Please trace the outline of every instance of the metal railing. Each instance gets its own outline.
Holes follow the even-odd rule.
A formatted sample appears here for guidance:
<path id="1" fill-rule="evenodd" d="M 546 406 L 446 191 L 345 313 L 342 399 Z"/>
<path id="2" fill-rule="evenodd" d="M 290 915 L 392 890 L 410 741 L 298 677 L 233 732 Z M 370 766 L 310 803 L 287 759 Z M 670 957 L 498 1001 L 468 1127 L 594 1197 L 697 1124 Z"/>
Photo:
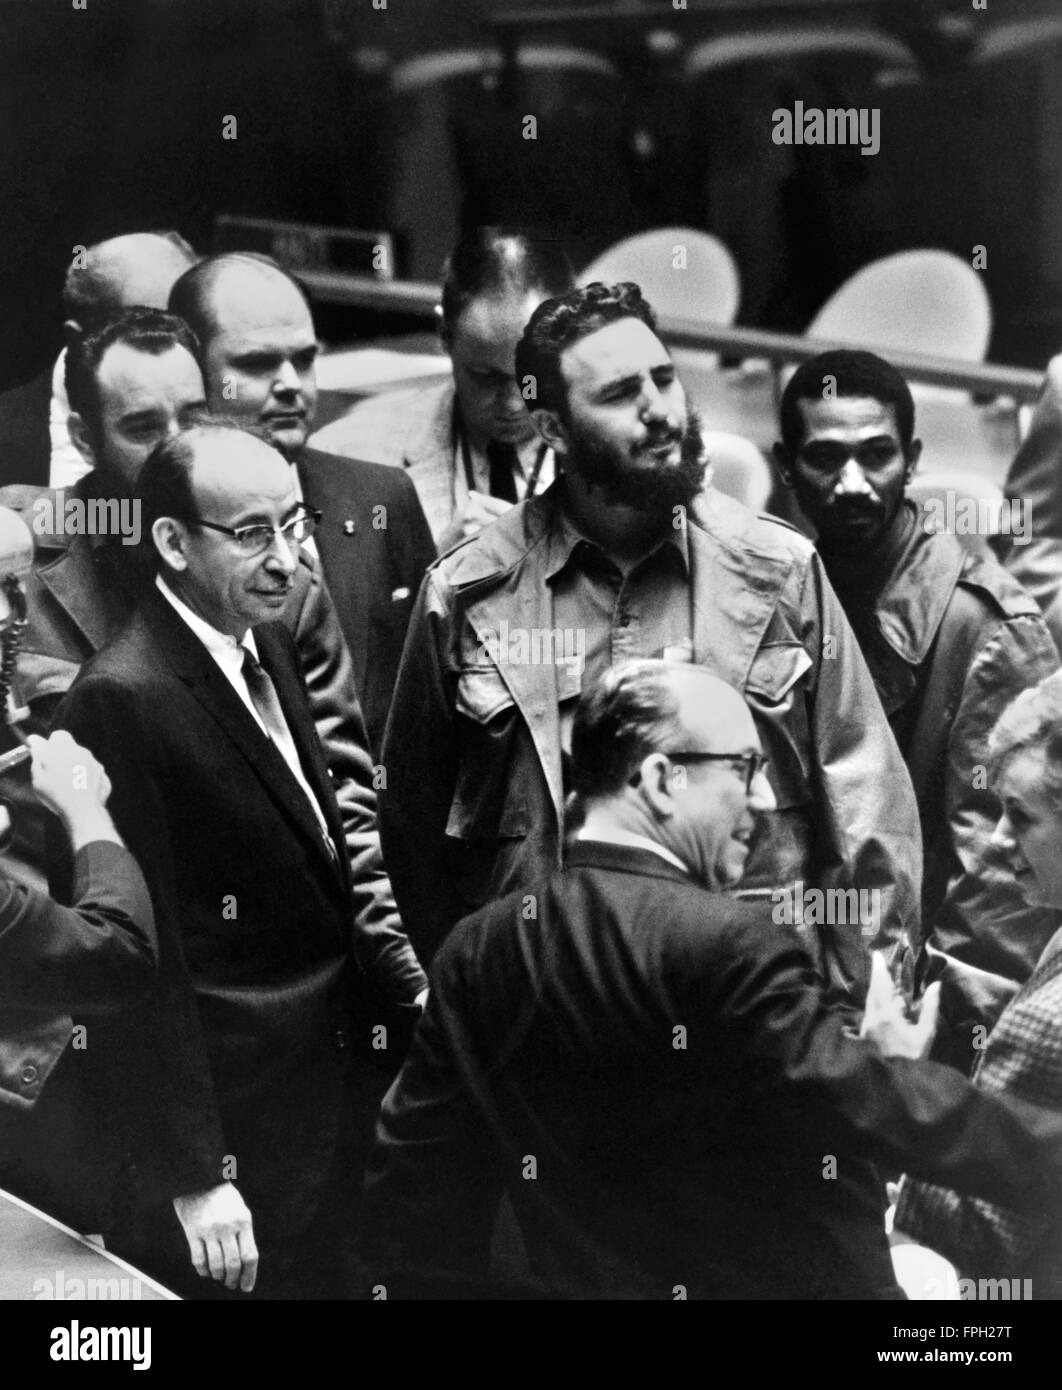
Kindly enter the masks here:
<path id="1" fill-rule="evenodd" d="M 826 350 L 853 344 L 726 325 L 712 325 L 690 319 L 660 316 L 661 335 L 673 346 L 719 352 L 734 358 L 768 359 L 777 382 L 780 368 L 809 359 Z M 1035 400 L 1041 388 L 1042 374 L 1027 369 L 941 358 L 910 352 L 888 351 L 888 359 L 908 380 L 961 390 L 982 397 L 1011 397 L 1019 403 Z M 333 272 L 299 271 L 299 278 L 317 301 L 420 317 L 434 321 L 434 309 L 440 298 L 440 286 L 424 282 L 382 281 Z"/>

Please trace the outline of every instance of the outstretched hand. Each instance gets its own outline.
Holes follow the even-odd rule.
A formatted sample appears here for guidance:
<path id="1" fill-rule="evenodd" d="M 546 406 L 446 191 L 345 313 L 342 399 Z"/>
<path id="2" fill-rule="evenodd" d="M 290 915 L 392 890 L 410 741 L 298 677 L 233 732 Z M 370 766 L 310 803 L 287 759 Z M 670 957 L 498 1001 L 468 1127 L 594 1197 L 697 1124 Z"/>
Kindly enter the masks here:
<path id="1" fill-rule="evenodd" d="M 908 1017 L 902 996 L 892 980 L 883 956 L 878 952 L 872 952 L 871 978 L 860 1036 L 868 1038 L 884 1056 L 917 1059 L 927 1055 L 934 1037 L 939 1010 L 940 983 L 929 986 L 922 999 L 917 1019 L 913 1021 Z"/>

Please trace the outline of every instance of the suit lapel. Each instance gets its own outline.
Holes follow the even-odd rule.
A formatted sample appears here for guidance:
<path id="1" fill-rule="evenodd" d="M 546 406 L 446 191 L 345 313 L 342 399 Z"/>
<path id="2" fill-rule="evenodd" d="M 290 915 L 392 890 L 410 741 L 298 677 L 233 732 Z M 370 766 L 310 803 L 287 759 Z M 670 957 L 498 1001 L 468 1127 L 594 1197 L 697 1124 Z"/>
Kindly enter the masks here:
<path id="1" fill-rule="evenodd" d="M 351 886 L 343 823 L 317 733 L 306 703 L 305 695 L 274 627 L 270 624 L 253 629 L 261 662 L 272 678 L 306 778 L 326 819 L 336 853 L 336 864 L 348 890 Z M 320 843 L 320 835 L 311 811 L 317 842 Z M 305 805 L 305 797 L 300 790 L 300 799 Z"/>
<path id="2" fill-rule="evenodd" d="M 258 779 L 291 821 L 300 827 L 326 862 L 331 862 L 318 823 L 304 793 L 279 752 L 263 733 L 211 655 L 168 602 L 154 591 L 144 598 L 141 608 L 153 637 L 175 673 L 206 712 L 224 731 L 243 756 Z"/>
<path id="3" fill-rule="evenodd" d="M 455 438 L 454 405 L 455 392 L 452 378 L 440 386 L 426 403 L 426 412 L 409 431 L 405 445 L 404 465 L 416 489 L 433 534 L 437 536 L 454 512 L 461 509 L 467 500 L 468 490 L 463 467 L 454 468 Z"/>

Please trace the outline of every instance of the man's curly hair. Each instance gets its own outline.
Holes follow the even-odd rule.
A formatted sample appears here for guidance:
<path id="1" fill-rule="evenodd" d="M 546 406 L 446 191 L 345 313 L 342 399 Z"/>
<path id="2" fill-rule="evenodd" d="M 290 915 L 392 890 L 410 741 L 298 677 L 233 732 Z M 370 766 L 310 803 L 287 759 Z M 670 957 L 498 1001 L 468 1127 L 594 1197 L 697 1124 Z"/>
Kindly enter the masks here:
<path id="1" fill-rule="evenodd" d="M 609 324 L 627 318 L 637 318 L 657 333 L 656 317 L 637 284 L 630 282 L 611 284 L 595 282 L 562 296 L 544 301 L 531 316 L 516 350 L 516 378 L 528 409 L 549 409 L 566 419 L 567 391 L 560 365 L 561 354 L 573 343 Z M 529 377 L 535 386 L 532 395 L 525 389 Z"/>

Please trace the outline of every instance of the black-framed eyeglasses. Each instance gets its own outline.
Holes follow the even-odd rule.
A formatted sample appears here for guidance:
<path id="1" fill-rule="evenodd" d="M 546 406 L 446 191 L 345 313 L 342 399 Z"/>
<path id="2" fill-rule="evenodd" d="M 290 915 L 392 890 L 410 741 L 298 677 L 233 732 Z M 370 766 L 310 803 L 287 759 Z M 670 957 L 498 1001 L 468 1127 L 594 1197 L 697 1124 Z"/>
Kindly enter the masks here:
<path id="1" fill-rule="evenodd" d="M 322 519 L 322 513 L 314 508 L 304 507 L 302 511 L 280 527 L 260 523 L 234 528 L 195 517 L 187 518 L 187 524 L 200 526 L 229 536 L 246 555 L 255 555 L 266 551 L 272 543 L 275 535 L 280 535 L 289 546 L 293 543 L 301 543 L 311 536 Z"/>
<path id="2" fill-rule="evenodd" d="M 668 751 L 664 754 L 673 761 L 684 762 L 699 762 L 721 761 L 740 765 L 744 768 L 746 796 L 751 794 L 751 788 L 756 776 L 768 767 L 768 759 L 760 753 L 712 753 L 696 751 Z"/>

